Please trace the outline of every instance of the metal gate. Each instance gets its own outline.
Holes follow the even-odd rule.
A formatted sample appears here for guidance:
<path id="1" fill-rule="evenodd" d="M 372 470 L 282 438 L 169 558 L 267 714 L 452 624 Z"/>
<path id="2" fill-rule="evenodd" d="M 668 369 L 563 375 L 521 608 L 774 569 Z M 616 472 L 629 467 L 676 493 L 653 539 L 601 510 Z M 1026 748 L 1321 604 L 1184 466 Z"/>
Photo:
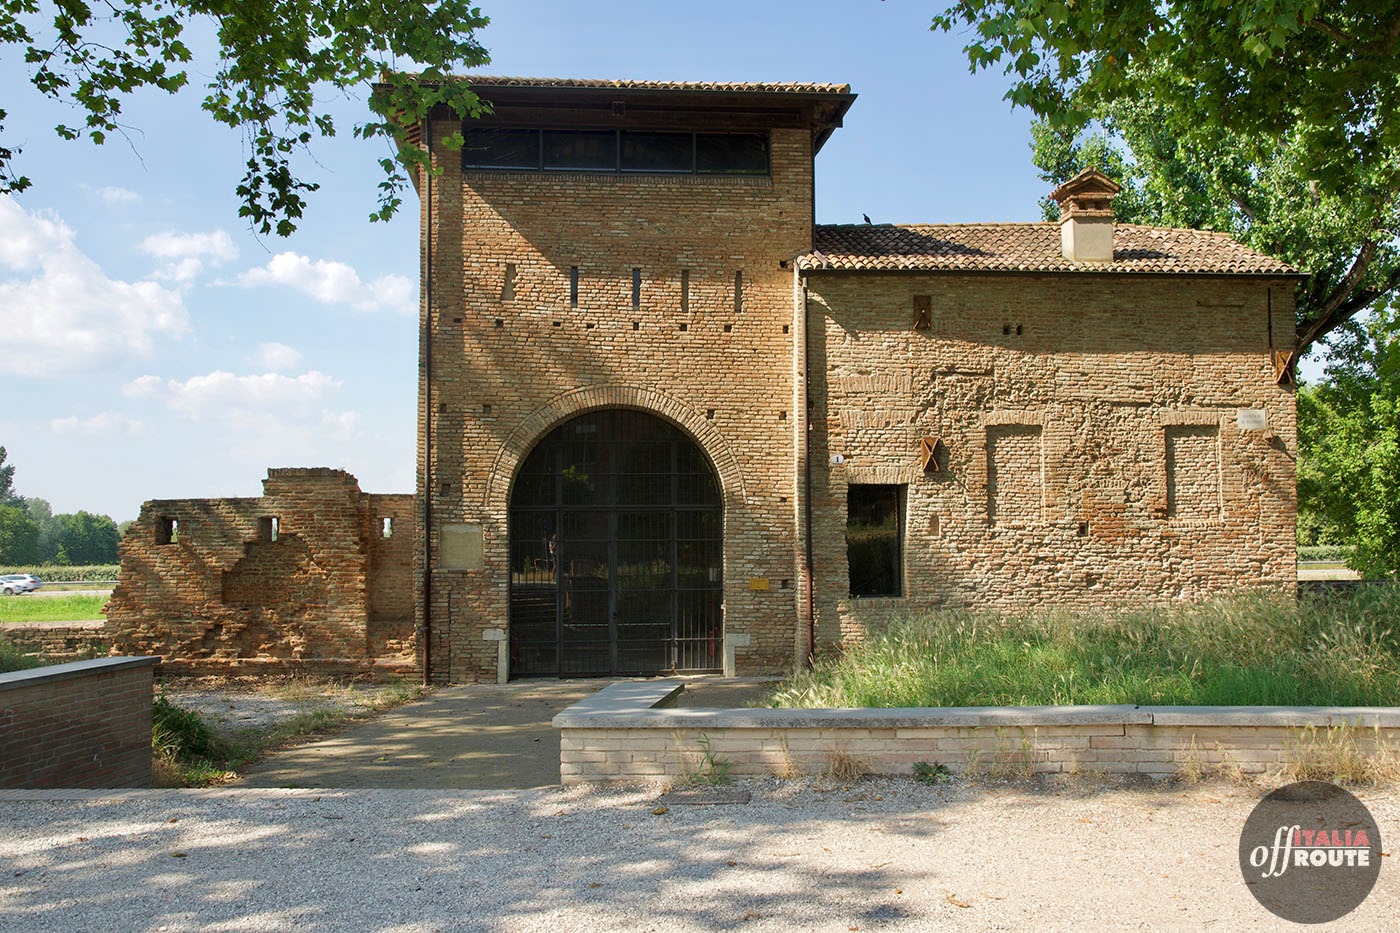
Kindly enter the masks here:
<path id="1" fill-rule="evenodd" d="M 533 449 L 517 475 L 510 503 L 510 643 L 512 676 L 594 676 L 717 671 L 722 667 L 722 502 L 717 478 L 703 451 L 677 428 L 658 417 L 634 410 L 602 410 L 578 416 L 558 426 Z"/>

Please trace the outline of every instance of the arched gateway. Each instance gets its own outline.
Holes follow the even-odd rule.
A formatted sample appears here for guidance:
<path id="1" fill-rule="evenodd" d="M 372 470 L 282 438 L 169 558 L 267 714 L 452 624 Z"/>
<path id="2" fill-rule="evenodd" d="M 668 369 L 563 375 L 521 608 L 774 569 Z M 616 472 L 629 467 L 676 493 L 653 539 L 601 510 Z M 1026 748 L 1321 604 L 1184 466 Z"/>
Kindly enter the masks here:
<path id="1" fill-rule="evenodd" d="M 580 676 L 716 671 L 722 667 L 722 499 L 716 473 L 703 451 L 677 427 L 654 415 L 630 409 L 607 409 L 579 415 L 555 427 L 526 457 L 516 477 L 510 498 L 510 664 L 512 676 Z"/>

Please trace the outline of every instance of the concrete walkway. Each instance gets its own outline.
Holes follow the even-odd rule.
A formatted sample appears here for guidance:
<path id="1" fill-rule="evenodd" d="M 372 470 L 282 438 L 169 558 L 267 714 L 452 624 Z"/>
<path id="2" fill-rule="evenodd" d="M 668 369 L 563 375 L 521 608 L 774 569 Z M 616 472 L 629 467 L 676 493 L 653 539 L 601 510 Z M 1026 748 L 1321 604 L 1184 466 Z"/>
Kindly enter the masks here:
<path id="1" fill-rule="evenodd" d="M 605 679 L 563 681 L 524 681 L 501 686 L 485 685 L 440 688 L 426 698 L 385 713 L 366 724 L 330 738 L 277 753 L 248 769 L 233 786 L 298 788 L 403 788 L 438 789 L 535 788 L 559 784 L 559 741 L 550 723 L 554 714 L 614 681 Z M 760 699 L 767 684 L 750 680 L 695 679 L 682 698 L 683 706 L 735 706 Z"/>

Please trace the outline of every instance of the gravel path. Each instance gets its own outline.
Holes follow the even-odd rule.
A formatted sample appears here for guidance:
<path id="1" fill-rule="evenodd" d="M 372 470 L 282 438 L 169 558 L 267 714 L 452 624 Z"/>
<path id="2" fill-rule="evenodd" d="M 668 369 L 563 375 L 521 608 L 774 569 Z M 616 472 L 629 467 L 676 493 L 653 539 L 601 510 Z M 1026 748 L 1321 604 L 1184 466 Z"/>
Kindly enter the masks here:
<path id="1" fill-rule="evenodd" d="M 96 800 L 43 800 L 55 792 L 0 792 L 0 929 L 13 930 L 261 931 L 298 929 L 407 931 L 754 930 L 1286 929 L 1257 904 L 1242 884 L 1235 857 L 1240 827 L 1259 793 L 1227 785 L 1142 789 L 953 785 L 926 787 L 909 781 L 883 780 L 827 790 L 805 782 L 753 782 L 750 804 L 672 808 L 655 816 L 657 788 L 484 791 L 321 791 L 253 790 L 90 792 Z M 1392 929 L 1400 910 L 1400 884 L 1387 857 L 1377 887 L 1360 909 L 1342 921 L 1348 929 Z M 1389 848 L 1400 838 L 1400 791 L 1360 794 L 1379 821 Z"/>

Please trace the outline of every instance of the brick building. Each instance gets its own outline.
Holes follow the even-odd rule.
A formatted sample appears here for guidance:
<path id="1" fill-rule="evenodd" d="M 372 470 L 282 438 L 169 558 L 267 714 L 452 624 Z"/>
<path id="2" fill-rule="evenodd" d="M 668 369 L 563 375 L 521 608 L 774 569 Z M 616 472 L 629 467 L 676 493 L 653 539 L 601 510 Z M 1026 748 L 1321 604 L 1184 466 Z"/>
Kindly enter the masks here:
<path id="1" fill-rule="evenodd" d="M 442 114 L 413 130 L 442 173 L 419 179 L 423 275 L 416 496 L 369 496 L 339 470 L 271 470 L 262 499 L 150 501 L 123 542 L 121 582 L 108 609 L 107 634 L 121 650 L 151 652 L 190 666 L 311 665 L 360 669 L 418 664 L 433 681 L 691 671 L 788 672 L 813 648 L 854 638 L 892 614 L 938 606 L 1104 605 L 1200 598 L 1238 587 L 1292 587 L 1295 578 L 1295 407 L 1287 372 L 1275 368 L 1292 341 L 1296 272 L 1217 233 L 1114 224 L 1112 181 L 1091 170 L 1060 187 L 1061 223 L 816 226 L 813 160 L 855 99 L 846 86 L 470 79 L 494 113 L 465 125 Z M 441 142 L 461 130 L 461 149 Z"/>
<path id="2" fill-rule="evenodd" d="M 417 549 L 419 650 L 433 680 L 717 670 L 788 671 L 816 644 L 841 642 L 895 612 L 945 605 L 1113 604 L 1198 598 L 1236 587 L 1289 587 L 1295 578 L 1295 399 L 1275 361 L 1292 339 L 1296 272 L 1219 234 L 1113 223 L 1113 182 L 1091 170 L 1056 190 L 1065 215 L 1059 224 L 815 226 L 813 160 L 854 99 L 847 86 L 570 81 L 472 77 L 494 114 L 465 126 L 441 116 L 416 129 L 442 174 L 420 180 L 423 286 Z M 440 141 L 461 129 L 460 151 Z"/>

